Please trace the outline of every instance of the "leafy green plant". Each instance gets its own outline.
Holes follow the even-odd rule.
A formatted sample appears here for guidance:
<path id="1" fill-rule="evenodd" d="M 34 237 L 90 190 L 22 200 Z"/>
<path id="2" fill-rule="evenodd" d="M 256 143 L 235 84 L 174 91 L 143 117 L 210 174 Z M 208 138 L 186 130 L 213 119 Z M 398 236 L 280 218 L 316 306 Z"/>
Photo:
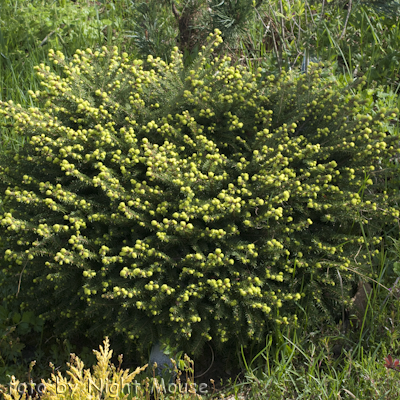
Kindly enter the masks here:
<path id="1" fill-rule="evenodd" d="M 184 350 L 199 352 L 206 341 L 213 339 L 222 344 L 229 340 L 244 345 L 261 341 L 272 330 L 279 341 L 281 327 L 297 326 L 299 313 L 305 312 L 311 326 L 329 318 L 347 304 L 356 274 L 375 277 L 371 254 L 379 243 L 382 226 L 398 219 L 399 212 L 395 205 L 395 194 L 385 190 L 384 180 L 392 171 L 380 167 L 381 161 L 398 154 L 397 138 L 387 134 L 382 122 L 396 113 L 384 109 L 374 116 L 359 113 L 365 104 L 359 95 L 333 89 L 323 70 L 313 66 L 307 74 L 262 77 L 242 68 L 232 66 L 229 57 L 209 58 L 222 38 L 214 34 L 189 72 L 182 67 L 182 55 L 175 49 L 171 65 L 150 56 L 146 62 L 129 60 L 128 55 L 112 49 L 78 51 L 69 63 L 61 52 L 49 52 L 62 76 L 42 64 L 36 69 L 45 89 L 30 94 L 38 107 L 25 108 L 12 102 L 0 102 L 1 113 L 17 133 L 27 135 L 27 142 L 16 155 L 3 155 L 0 167 L 5 212 L 0 222 L 6 248 L 4 273 L 12 280 L 17 272 L 21 278 L 21 306 L 30 308 L 54 324 L 56 334 L 121 334 L 128 344 L 143 345 L 160 338 Z"/>
<path id="2" fill-rule="evenodd" d="M 399 90 L 399 68 L 397 48 L 399 37 L 399 26 L 398 22 L 400 6 L 399 2 L 371 1 L 346 1 L 342 0 L 322 1 L 299 0 L 263 2 L 245 28 L 239 40 L 242 53 L 236 51 L 234 55 L 245 63 L 250 63 L 266 68 L 270 71 L 295 68 L 300 68 L 305 72 L 311 59 L 336 63 L 335 75 L 344 75 L 347 82 L 351 82 L 355 77 L 365 75 L 369 86 L 374 84 L 391 86 L 394 92 Z"/>
<path id="3" fill-rule="evenodd" d="M 26 346 L 25 340 L 30 337 L 30 343 L 40 343 L 43 330 L 43 320 L 35 317 L 32 311 L 17 312 L 8 310 L 6 303 L 0 306 L 0 360 L 1 382 L 5 384 L 4 379 L 8 374 L 17 372 L 18 369 L 20 373 L 24 367 L 22 362 L 23 356 L 23 351 Z"/>

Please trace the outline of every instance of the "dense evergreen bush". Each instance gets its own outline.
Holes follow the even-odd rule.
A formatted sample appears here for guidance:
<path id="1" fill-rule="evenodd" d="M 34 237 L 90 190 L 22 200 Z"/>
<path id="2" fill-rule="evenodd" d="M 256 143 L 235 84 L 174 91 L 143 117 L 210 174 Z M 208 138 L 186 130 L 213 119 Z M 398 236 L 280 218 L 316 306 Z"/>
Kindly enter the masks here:
<path id="1" fill-rule="evenodd" d="M 193 350 L 212 338 L 221 343 L 232 338 L 242 344 L 263 339 L 267 332 L 298 323 L 296 314 L 305 312 L 311 321 L 336 311 L 347 298 L 358 273 L 371 276 L 374 272 L 370 254 L 381 240 L 379 227 L 399 218 L 392 194 L 381 185 L 392 170 L 380 163 L 398 153 L 397 139 L 386 134 L 381 121 L 394 115 L 385 109 L 373 116 L 362 113 L 363 101 L 349 90 L 339 91 L 318 66 L 303 75 L 262 76 L 232 65 L 229 58 L 209 58 L 221 39 L 216 32 L 189 71 L 182 68 L 182 57 L 176 49 L 169 66 L 159 59 L 129 61 L 128 55 L 104 48 L 101 52 L 79 51 L 70 62 L 59 52 L 49 52 L 58 73 L 43 64 L 36 69 L 44 85 L 43 91 L 30 94 L 38 106 L 27 108 L 1 101 L 0 108 L 13 130 L 29 138 L 16 155 L 2 157 L 0 167 L 5 212 L 1 219 L 1 236 L 7 239 L 5 258 L 10 266 L 4 270 L 23 304 L 54 323 L 56 333 L 99 332 L 106 334 L 122 333 L 127 340 L 147 341 L 159 337 Z"/>

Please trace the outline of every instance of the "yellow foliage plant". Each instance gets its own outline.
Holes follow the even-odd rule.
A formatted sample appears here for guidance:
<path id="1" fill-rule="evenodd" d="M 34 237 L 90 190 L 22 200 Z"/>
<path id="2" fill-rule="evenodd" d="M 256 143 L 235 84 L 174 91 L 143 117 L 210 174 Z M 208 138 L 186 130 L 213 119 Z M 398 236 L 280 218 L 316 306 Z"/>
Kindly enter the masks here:
<path id="1" fill-rule="evenodd" d="M 132 372 L 115 367 L 110 361 L 113 353 L 110 349 L 109 340 L 107 336 L 104 341 L 104 347 L 100 346 L 100 351 L 94 350 L 98 362 L 93 368 L 93 373 L 88 369 L 84 369 L 84 363 L 75 354 L 71 354 L 71 362 L 67 363 L 69 370 L 65 373 L 69 376 L 64 378 L 59 370 L 57 374 L 51 374 L 51 380 L 46 381 L 42 379 L 41 400 L 87 400 L 92 399 L 111 400 L 115 399 L 122 400 L 137 400 L 154 398 L 156 400 L 162 400 L 168 397 L 175 400 L 198 399 L 202 397 L 196 394 L 195 385 L 190 383 L 191 379 L 187 379 L 188 383 L 182 387 L 178 373 L 177 383 L 169 384 L 167 391 L 163 382 L 158 381 L 154 376 L 152 381 L 148 377 L 137 383 L 138 375 L 146 369 L 148 365 L 138 367 Z M 28 388 L 12 375 L 9 393 L 3 392 L 4 400 L 13 400 L 21 398 L 21 388 Z M 186 356 L 185 361 L 191 361 Z M 171 391 L 171 385 L 175 387 Z M 174 361 L 175 369 L 177 363 Z"/>

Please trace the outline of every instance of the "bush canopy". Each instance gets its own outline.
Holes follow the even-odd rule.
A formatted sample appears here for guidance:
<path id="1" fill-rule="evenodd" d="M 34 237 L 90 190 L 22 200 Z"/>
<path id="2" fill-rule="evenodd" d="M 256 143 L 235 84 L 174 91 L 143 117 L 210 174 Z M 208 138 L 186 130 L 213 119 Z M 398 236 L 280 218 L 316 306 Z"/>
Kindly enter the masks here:
<path id="1" fill-rule="evenodd" d="M 16 154 L 3 154 L 0 161 L 0 178 L 4 213 L 0 221 L 8 267 L 3 270 L 14 286 L 17 299 L 52 323 L 57 334 L 122 335 L 128 342 L 145 343 L 161 338 L 194 352 L 212 338 L 221 343 L 233 339 L 240 344 L 265 340 L 265 334 L 300 325 L 298 315 L 306 312 L 308 323 L 339 314 L 359 276 L 374 276 L 374 263 L 367 255 L 379 244 L 382 225 L 398 220 L 397 200 L 384 183 L 396 172 L 388 161 L 398 153 L 397 138 L 388 134 L 383 121 L 395 117 L 393 111 L 381 109 L 372 115 L 359 95 L 352 94 L 352 88 L 339 89 L 329 77 L 329 69 L 314 65 L 308 74 L 263 75 L 232 64 L 229 57 L 211 57 L 221 40 L 217 30 L 189 69 L 182 68 L 182 55 L 175 49 L 170 65 L 150 55 L 146 61 L 130 60 L 127 53 L 119 54 L 118 48 L 78 51 L 70 61 L 59 52 L 49 51 L 55 67 L 41 65 L 36 68 L 44 90 L 30 93 L 36 107 L 27 107 L 0 101 L 0 109 L 10 129 L 28 138 Z"/>

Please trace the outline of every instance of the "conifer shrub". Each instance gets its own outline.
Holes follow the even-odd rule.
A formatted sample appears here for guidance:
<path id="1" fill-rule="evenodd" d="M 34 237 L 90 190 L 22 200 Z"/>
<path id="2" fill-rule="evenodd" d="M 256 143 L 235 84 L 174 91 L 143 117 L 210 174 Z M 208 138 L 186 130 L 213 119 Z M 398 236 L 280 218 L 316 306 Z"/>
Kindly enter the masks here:
<path id="1" fill-rule="evenodd" d="M 211 57 L 213 51 L 222 39 L 216 31 L 191 68 L 184 70 L 181 55 L 176 48 L 170 65 L 150 55 L 146 61 L 130 60 L 127 54 L 103 47 L 101 51 L 79 51 L 68 61 L 61 52 L 49 52 L 55 68 L 41 64 L 37 69 L 44 90 L 30 93 L 36 105 L 28 108 L 1 101 L 1 111 L 14 131 L 28 138 L 17 154 L 3 156 L 0 163 L 4 213 L 0 221 L 1 234 L 7 242 L 4 256 L 8 265 L 4 270 L 23 304 L 53 324 L 56 334 L 121 334 L 130 343 L 145 343 L 156 338 L 167 340 L 185 350 L 199 350 L 207 340 L 223 343 L 231 339 L 240 344 L 265 340 L 265 334 L 300 325 L 299 320 L 317 321 L 342 310 L 359 275 L 375 276 L 373 253 L 381 241 L 381 226 L 399 219 L 395 196 L 382 185 L 393 172 L 387 161 L 398 152 L 397 138 L 386 133 L 382 121 L 396 116 L 392 111 L 383 109 L 371 116 L 359 95 L 351 93 L 360 86 L 339 90 L 320 66 L 314 66 L 308 74 L 261 75 L 231 64 L 229 57 Z"/>

